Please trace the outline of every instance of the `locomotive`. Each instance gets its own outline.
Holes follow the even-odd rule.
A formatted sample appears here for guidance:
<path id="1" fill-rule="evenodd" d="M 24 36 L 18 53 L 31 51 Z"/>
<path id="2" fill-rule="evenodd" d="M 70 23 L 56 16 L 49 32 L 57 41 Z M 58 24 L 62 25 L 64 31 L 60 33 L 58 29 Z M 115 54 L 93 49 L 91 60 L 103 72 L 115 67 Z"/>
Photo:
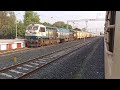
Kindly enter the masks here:
<path id="1" fill-rule="evenodd" d="M 91 33 L 85 32 L 74 30 L 67 29 L 63 28 L 59 28 L 55 27 L 46 26 L 39 24 L 30 24 L 26 29 L 25 38 L 27 39 L 26 46 L 29 47 L 37 47 L 51 44 L 55 44 L 65 42 L 71 41 L 76 39 L 80 39 L 84 38 L 93 37 L 93 35 Z"/>

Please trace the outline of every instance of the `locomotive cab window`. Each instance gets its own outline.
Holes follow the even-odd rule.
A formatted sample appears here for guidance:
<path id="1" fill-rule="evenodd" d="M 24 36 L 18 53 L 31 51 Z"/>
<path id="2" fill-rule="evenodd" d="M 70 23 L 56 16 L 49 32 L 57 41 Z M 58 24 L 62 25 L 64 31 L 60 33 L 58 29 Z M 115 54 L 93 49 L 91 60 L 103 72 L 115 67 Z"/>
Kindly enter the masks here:
<path id="1" fill-rule="evenodd" d="M 40 27 L 40 31 L 39 29 L 40 32 L 45 32 L 45 28 L 44 27 Z"/>

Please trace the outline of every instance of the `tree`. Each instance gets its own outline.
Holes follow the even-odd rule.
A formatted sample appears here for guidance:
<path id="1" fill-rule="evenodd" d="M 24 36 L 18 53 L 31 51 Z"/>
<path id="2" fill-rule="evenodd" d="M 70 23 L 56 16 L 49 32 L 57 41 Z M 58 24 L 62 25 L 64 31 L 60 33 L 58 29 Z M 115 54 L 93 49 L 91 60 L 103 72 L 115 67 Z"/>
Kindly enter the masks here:
<path id="1" fill-rule="evenodd" d="M 68 29 L 72 29 L 72 26 L 68 24 Z M 67 28 L 67 24 L 65 24 L 64 28 Z"/>
<path id="2" fill-rule="evenodd" d="M 43 24 L 43 25 L 47 26 L 51 26 L 53 25 L 47 22 L 45 22 L 41 24 Z"/>
<path id="3" fill-rule="evenodd" d="M 61 21 L 57 21 L 59 22 L 56 22 L 52 25 L 59 28 L 64 28 L 65 27 L 65 23 Z"/>
<path id="4" fill-rule="evenodd" d="M 73 29 L 75 30 L 82 31 L 81 29 L 77 28 Z"/>
<path id="5" fill-rule="evenodd" d="M 82 28 L 82 31 L 86 31 L 86 28 Z"/>
<path id="6" fill-rule="evenodd" d="M 32 21 L 33 15 L 33 11 L 25 11 L 24 20 L 24 24 L 25 26 L 29 25 Z"/>
<path id="7" fill-rule="evenodd" d="M 15 32 L 15 28 L 16 18 L 15 13 L 13 11 L 9 11 L 10 16 L 8 17 L 9 19 L 8 23 L 9 27 L 8 31 L 9 29 L 9 36 L 10 34 L 9 38 L 14 38 L 15 37 L 15 33 L 13 32 Z"/>
<path id="8" fill-rule="evenodd" d="M 11 38 L 12 36 L 12 31 L 14 27 L 16 18 L 14 12 L 12 11 L 0 11 L 0 38 Z M 9 17 L 8 15 L 9 13 Z"/>
<path id="9" fill-rule="evenodd" d="M 34 12 L 33 15 L 32 21 L 35 25 L 36 24 L 40 23 L 40 19 L 38 14 L 36 13 L 38 12 Z"/>
<path id="10" fill-rule="evenodd" d="M 40 19 L 38 14 L 36 12 L 30 11 L 25 11 L 24 20 L 24 24 L 26 27 L 30 24 L 33 24 L 40 23 Z"/>
<path id="11" fill-rule="evenodd" d="M 56 22 L 52 25 L 59 28 L 67 28 L 67 24 L 63 23 L 65 22 L 59 21 L 57 22 Z M 72 29 L 72 26 L 70 25 L 68 25 L 68 29 Z"/>
<path id="12" fill-rule="evenodd" d="M 19 21 L 17 25 L 18 27 L 17 26 L 18 33 L 18 37 L 25 37 L 25 33 L 26 27 L 25 29 L 24 23 L 21 22 L 23 21 Z"/>

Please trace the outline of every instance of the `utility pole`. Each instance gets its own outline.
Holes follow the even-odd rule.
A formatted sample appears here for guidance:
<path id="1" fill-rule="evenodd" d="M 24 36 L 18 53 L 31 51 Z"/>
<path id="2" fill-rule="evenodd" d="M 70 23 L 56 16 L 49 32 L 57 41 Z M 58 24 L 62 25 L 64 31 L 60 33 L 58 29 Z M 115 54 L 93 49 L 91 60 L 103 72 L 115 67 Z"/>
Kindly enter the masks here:
<path id="1" fill-rule="evenodd" d="M 67 22 L 67 30 L 68 28 L 68 20 Z"/>
<path id="2" fill-rule="evenodd" d="M 17 19 L 16 21 L 16 40 L 17 38 Z"/>
<path id="3" fill-rule="evenodd" d="M 97 33 L 97 27 L 96 29 L 96 35 Z"/>
<path id="4" fill-rule="evenodd" d="M 85 32 L 87 32 L 87 28 L 88 26 L 87 25 L 88 21 L 86 19 L 85 24 L 86 22 L 86 28 Z M 84 43 L 85 41 L 85 36 L 84 38 Z"/>
<path id="5" fill-rule="evenodd" d="M 10 37 L 12 40 L 12 30 L 10 30 Z M 8 12 L 7 17 L 10 17 L 10 14 Z M 10 29 L 8 24 L 8 31 Z"/>
<path id="6" fill-rule="evenodd" d="M 16 17 L 16 24 L 15 22 L 16 32 L 16 40 L 17 38 L 18 34 L 17 36 L 18 32 L 17 27 L 17 21 L 18 23 L 17 19 Z M 15 14 L 18 15 L 20 15 L 20 13 Z"/>
<path id="7" fill-rule="evenodd" d="M 99 20 L 96 16 L 96 19 L 86 19 L 74 20 L 67 20 L 67 25 L 66 29 L 68 29 L 68 22 L 78 22 L 85 21 L 86 25 L 86 32 L 87 30 L 88 24 L 87 26 L 88 21 L 106 21 L 102 18 L 100 19 L 99 17 Z"/>
<path id="8" fill-rule="evenodd" d="M 84 21 L 86 22 L 86 32 L 87 30 L 88 25 L 87 27 L 87 25 L 88 21 Z"/>
<path id="9" fill-rule="evenodd" d="M 75 28 L 75 24 L 74 26 L 75 22 L 73 22 L 73 28 Z"/>

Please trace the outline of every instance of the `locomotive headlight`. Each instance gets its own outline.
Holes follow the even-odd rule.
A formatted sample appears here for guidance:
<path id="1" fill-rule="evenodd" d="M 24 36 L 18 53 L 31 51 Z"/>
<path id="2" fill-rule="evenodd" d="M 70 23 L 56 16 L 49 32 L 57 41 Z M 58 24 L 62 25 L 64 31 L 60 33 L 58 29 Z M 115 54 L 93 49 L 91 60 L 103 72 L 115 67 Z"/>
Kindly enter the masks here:
<path id="1" fill-rule="evenodd" d="M 26 34 L 28 31 L 29 30 L 26 30 Z"/>
<path id="2" fill-rule="evenodd" d="M 35 34 L 35 32 L 32 32 L 32 34 Z"/>
<path id="3" fill-rule="evenodd" d="M 38 43 L 38 40 L 33 41 L 36 43 Z"/>
<path id="4" fill-rule="evenodd" d="M 38 40 L 35 41 L 38 42 Z"/>
<path id="5" fill-rule="evenodd" d="M 35 34 L 37 34 L 37 32 L 32 33 Z"/>

